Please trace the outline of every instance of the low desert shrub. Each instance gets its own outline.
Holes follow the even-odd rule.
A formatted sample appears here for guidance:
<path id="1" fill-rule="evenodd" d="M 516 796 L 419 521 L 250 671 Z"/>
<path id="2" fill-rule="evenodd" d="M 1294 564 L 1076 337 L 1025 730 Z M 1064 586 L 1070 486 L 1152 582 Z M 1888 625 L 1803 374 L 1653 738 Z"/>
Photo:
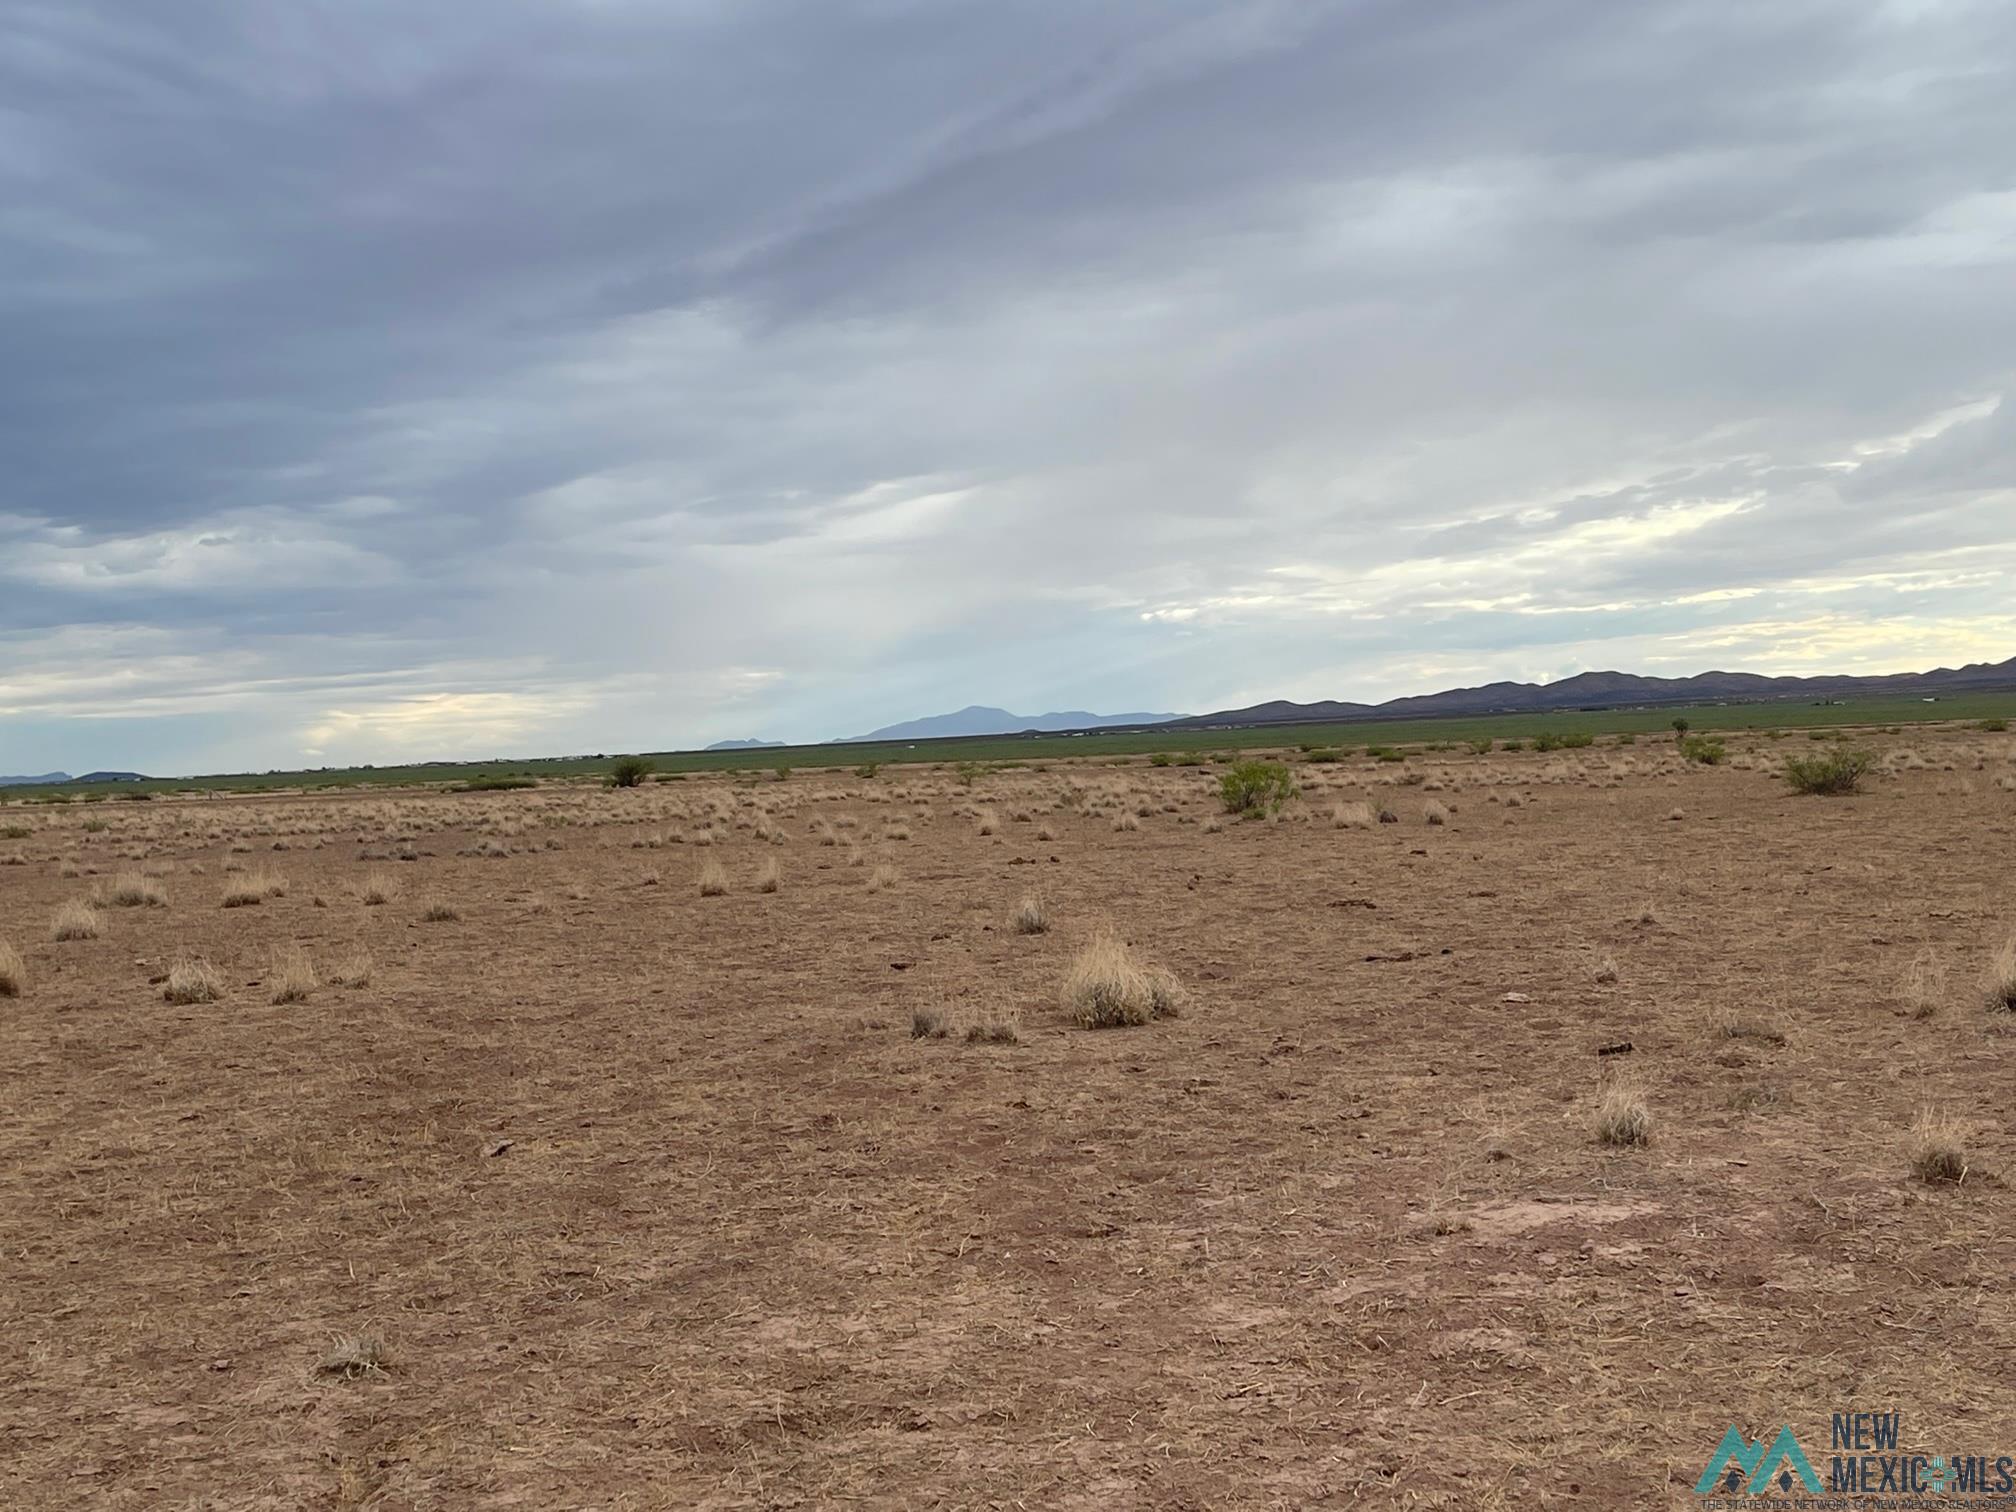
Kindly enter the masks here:
<path id="1" fill-rule="evenodd" d="M 755 890 L 760 893 L 775 894 L 780 888 L 780 871 L 779 862 L 773 857 L 765 859 L 757 869 L 754 882 Z"/>
<path id="2" fill-rule="evenodd" d="M 1870 752 L 1858 749 L 1843 748 L 1805 757 L 1790 757 L 1785 761 L 1784 778 L 1796 793 L 1810 795 L 1844 795 L 1856 792 L 1862 779 L 1874 767 L 1874 758 Z"/>
<path id="3" fill-rule="evenodd" d="M 459 921 L 461 916 L 456 908 L 445 901 L 435 900 L 424 905 L 420 915 L 422 922 L 435 923 Z"/>
<path id="4" fill-rule="evenodd" d="M 25 963 L 19 953 L 11 943 L 0 939 L 0 998 L 16 998 L 26 993 L 27 975 Z"/>
<path id="5" fill-rule="evenodd" d="M 653 770 L 653 763 L 639 757 L 627 757 L 617 761 L 612 768 L 608 780 L 610 786 L 616 788 L 636 788 L 644 783 Z"/>
<path id="6" fill-rule="evenodd" d="M 1296 794 L 1296 785 L 1289 768 L 1279 762 L 1241 761 L 1220 776 L 1220 801 L 1227 813 L 1252 818 L 1275 813 Z"/>
<path id="7" fill-rule="evenodd" d="M 1692 764 L 1712 766 L 1724 765 L 1727 760 L 1727 745 L 1720 737 L 1688 735 L 1680 740 L 1680 750 L 1684 759 Z"/>
<path id="8" fill-rule="evenodd" d="M 703 863 L 698 876 L 698 890 L 701 897 L 721 896 L 727 893 L 729 885 L 727 873 L 719 861 L 710 857 Z"/>

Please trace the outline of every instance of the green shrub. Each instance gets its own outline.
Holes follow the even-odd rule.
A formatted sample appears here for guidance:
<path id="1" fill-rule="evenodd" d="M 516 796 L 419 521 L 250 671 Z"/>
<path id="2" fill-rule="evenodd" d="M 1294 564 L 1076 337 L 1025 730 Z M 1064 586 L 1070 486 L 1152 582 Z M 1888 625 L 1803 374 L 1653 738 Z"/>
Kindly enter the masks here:
<path id="1" fill-rule="evenodd" d="M 528 777 L 497 774 L 479 774 L 459 785 L 455 790 L 465 793 L 522 790 L 535 788 L 539 785 L 536 780 Z"/>
<path id="2" fill-rule="evenodd" d="M 1155 767 L 1168 767 L 1172 765 L 1174 759 L 1169 752 L 1156 752 L 1150 758 L 1150 764 Z"/>
<path id="3" fill-rule="evenodd" d="M 860 765 L 854 769 L 854 776 L 865 780 L 874 778 L 878 775 L 880 763 L 870 762 Z"/>
<path id="4" fill-rule="evenodd" d="M 652 763 L 640 757 L 626 757 L 617 761 L 610 772 L 609 785 L 618 788 L 634 788 L 640 786 L 654 769 Z"/>
<path id="5" fill-rule="evenodd" d="M 1305 749 L 1307 753 L 1305 759 L 1308 763 L 1324 764 L 1335 763 L 1340 760 L 1341 753 L 1335 749 L 1309 747 Z"/>
<path id="6" fill-rule="evenodd" d="M 1220 776 L 1220 794 L 1222 803 L 1228 813 L 1249 817 L 1275 813 L 1296 794 L 1295 782 L 1288 768 L 1277 762 L 1241 761 Z"/>
<path id="7" fill-rule="evenodd" d="M 962 785 L 971 786 L 982 773 L 984 769 L 979 763 L 969 761 L 958 763 L 955 767 L 956 778 Z"/>
<path id="8" fill-rule="evenodd" d="M 1562 749 L 1577 749 L 1591 747 L 1594 743 L 1594 735 L 1586 733 L 1569 733 L 1548 732 L 1538 735 L 1533 741 L 1534 750 L 1546 752 Z"/>
<path id="9" fill-rule="evenodd" d="M 1837 795 L 1856 793 L 1862 778 L 1874 768 L 1874 756 L 1868 751 L 1843 747 L 1834 751 L 1807 756 L 1787 758 L 1784 776 L 1795 792 L 1802 794 Z"/>
<path id="10" fill-rule="evenodd" d="M 1467 742 L 1468 749 L 1474 754 L 1481 756 L 1490 754 L 1493 748 L 1494 742 L 1491 737 L 1480 737 Z"/>
<path id="11" fill-rule="evenodd" d="M 1983 718 L 1978 724 L 1977 728 L 1983 732 L 1992 733 L 2000 733 L 2007 732 L 2009 728 L 2009 721 L 2005 718 Z"/>
<path id="12" fill-rule="evenodd" d="M 1682 757 L 1691 763 L 1713 766 L 1723 765 L 1727 758 L 1726 745 L 1721 738 L 1709 736 L 1685 736 L 1679 741 Z"/>

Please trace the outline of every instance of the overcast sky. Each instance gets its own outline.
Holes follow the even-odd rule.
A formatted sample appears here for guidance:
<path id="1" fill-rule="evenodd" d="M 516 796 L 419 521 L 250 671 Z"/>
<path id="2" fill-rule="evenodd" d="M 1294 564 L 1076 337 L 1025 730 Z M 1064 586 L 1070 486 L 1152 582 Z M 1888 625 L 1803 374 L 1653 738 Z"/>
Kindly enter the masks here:
<path id="1" fill-rule="evenodd" d="M 1347 0 L 177 0 L 0 0 L 0 772 L 118 766 L 167 773 L 421 757 L 673 748 L 734 736 L 821 740 L 956 706 L 1202 711 L 1271 697 L 1364 699 L 1589 670 L 1899 671 L 2016 655 L 2016 8 L 2002 0 Z"/>

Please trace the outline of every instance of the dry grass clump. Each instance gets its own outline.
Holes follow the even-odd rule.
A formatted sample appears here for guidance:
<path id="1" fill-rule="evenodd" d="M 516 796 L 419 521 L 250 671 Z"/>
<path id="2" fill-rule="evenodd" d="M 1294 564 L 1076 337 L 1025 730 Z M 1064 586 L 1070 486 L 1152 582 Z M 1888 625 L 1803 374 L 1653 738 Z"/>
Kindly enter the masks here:
<path id="1" fill-rule="evenodd" d="M 913 1009 L 911 1024 L 911 1034 L 913 1038 L 941 1039 L 946 1037 L 948 1030 L 947 1016 L 943 1010 L 934 1006 Z"/>
<path id="2" fill-rule="evenodd" d="M 1432 826 L 1442 826 L 1447 824 L 1452 811 L 1444 804 L 1438 801 L 1431 800 L 1423 805 L 1422 811 L 1425 822 Z"/>
<path id="3" fill-rule="evenodd" d="M 1905 972 L 1899 992 L 1910 1017 L 1921 1021 L 1935 1016 L 1945 999 L 1947 991 L 1947 976 L 1944 962 L 1929 948 L 1917 954 Z"/>
<path id="4" fill-rule="evenodd" d="M 1019 1043 L 1019 1024 L 1011 1014 L 997 1010 L 992 1010 L 968 1022 L 963 1033 L 966 1043 L 986 1043 L 1009 1044 Z"/>
<path id="5" fill-rule="evenodd" d="M 1114 818 L 1111 828 L 1116 832 L 1132 832 L 1137 831 L 1141 828 L 1139 819 L 1135 814 L 1123 812 Z"/>
<path id="6" fill-rule="evenodd" d="M 1650 1111 L 1642 1095 L 1634 1086 L 1618 1081 L 1609 1086 L 1599 1103 L 1594 1130 L 1601 1143 L 1622 1147 L 1643 1146 L 1649 1142 L 1652 1121 Z"/>
<path id="7" fill-rule="evenodd" d="M 1363 801 L 1336 805 L 1331 812 L 1331 823 L 1335 828 L 1370 829 L 1376 822 L 1375 811 L 1370 804 Z"/>
<path id="8" fill-rule="evenodd" d="M 423 922 L 434 923 L 459 921 L 460 915 L 457 909 L 445 901 L 436 900 L 424 905 L 420 917 Z"/>
<path id="9" fill-rule="evenodd" d="M 779 862 L 773 857 L 765 859 L 758 867 L 755 878 L 755 890 L 760 893 L 773 894 L 779 890 L 780 882 L 780 871 Z"/>
<path id="10" fill-rule="evenodd" d="M 1016 907 L 1011 917 L 1013 927 L 1018 934 L 1033 935 L 1047 932 L 1050 927 L 1050 923 L 1046 908 L 1040 899 L 1032 895 L 1023 898 Z"/>
<path id="11" fill-rule="evenodd" d="M 1075 958 L 1062 986 L 1063 1005 L 1084 1027 L 1095 1028 L 1141 1025 L 1158 1018 L 1180 1016 L 1183 998 L 1181 988 L 1166 970 L 1141 965 L 1126 944 L 1108 932 L 1096 936 Z"/>
<path id="12" fill-rule="evenodd" d="M 876 866 L 869 877 L 866 886 L 868 891 L 875 892 L 884 890 L 895 885 L 899 879 L 899 874 L 894 866 L 884 863 Z"/>
<path id="13" fill-rule="evenodd" d="M 139 871 L 125 871 L 117 874 L 106 887 L 104 898 L 106 902 L 118 907 L 163 906 L 167 901 L 165 890 L 155 881 Z"/>
<path id="14" fill-rule="evenodd" d="M 318 1362 L 316 1373 L 347 1380 L 384 1371 L 388 1362 L 387 1352 L 382 1341 L 372 1335 L 341 1340 Z"/>
<path id="15" fill-rule="evenodd" d="M 98 938 L 102 931 L 102 917 L 91 905 L 80 900 L 71 900 L 59 906 L 52 920 L 52 939 L 59 942 Z"/>
<path id="16" fill-rule="evenodd" d="M 726 871 L 718 860 L 710 858 L 703 863 L 698 878 L 698 890 L 701 897 L 721 896 L 727 893 L 729 885 Z"/>
<path id="17" fill-rule="evenodd" d="M 8 941 L 0 940 L 0 997 L 13 998 L 21 996 L 26 991 L 27 979 L 25 963 L 17 950 Z"/>
<path id="18" fill-rule="evenodd" d="M 270 1000 L 275 1006 L 304 1001 L 320 983 L 311 959 L 296 945 L 276 952 L 270 974 Z"/>
<path id="19" fill-rule="evenodd" d="M 1054 828 L 1046 823 L 1039 826 L 1035 832 L 1035 838 L 1040 841 L 1051 842 L 1057 838 L 1057 834 Z"/>
<path id="20" fill-rule="evenodd" d="M 1970 1167 L 1960 1126 L 1948 1115 L 1928 1108 L 1920 1112 L 1907 1138 L 1906 1151 L 1911 1172 L 1920 1180 L 1936 1184 L 1956 1184 L 1963 1181 Z"/>
<path id="21" fill-rule="evenodd" d="M 1990 1011 L 2016 1013 L 2016 936 L 2002 945 L 1991 961 L 1988 972 L 1986 1002 Z"/>
<path id="22" fill-rule="evenodd" d="M 980 814 L 978 824 L 978 834 L 983 837 L 995 835 L 1000 827 L 1000 818 L 991 810 L 986 810 Z"/>
<path id="23" fill-rule="evenodd" d="M 398 886 L 395 880 L 386 873 L 374 871 L 366 875 L 360 891 L 361 902 L 368 906 L 384 905 L 397 896 Z"/>
<path id="24" fill-rule="evenodd" d="M 176 960 L 171 966 L 163 991 L 163 999 L 170 1004 L 189 1005 L 216 1001 L 222 994 L 222 983 L 216 970 L 207 959 L 183 957 Z"/>
<path id="25" fill-rule="evenodd" d="M 258 905 L 268 898 L 285 896 L 290 885 L 286 878 L 277 874 L 261 870 L 243 875 L 226 887 L 221 906 L 228 908 Z"/>
<path id="26" fill-rule="evenodd" d="M 346 988 L 355 988 L 367 985 L 371 978 L 375 963 L 372 953 L 361 946 L 351 949 L 331 971 L 329 979 L 334 986 Z"/>

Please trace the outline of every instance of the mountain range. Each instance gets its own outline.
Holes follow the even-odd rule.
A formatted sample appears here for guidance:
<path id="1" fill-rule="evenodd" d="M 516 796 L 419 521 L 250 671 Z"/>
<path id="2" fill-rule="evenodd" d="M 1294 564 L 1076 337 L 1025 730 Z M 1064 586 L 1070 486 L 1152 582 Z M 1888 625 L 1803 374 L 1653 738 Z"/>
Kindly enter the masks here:
<path id="1" fill-rule="evenodd" d="M 998 708 L 976 705 L 948 714 L 922 718 L 885 727 L 862 736 L 848 738 L 848 742 L 904 740 L 1078 730 L 1143 725 L 1165 724 L 1184 716 L 1166 713 L 1134 713 L 1103 715 L 1082 711 L 1055 712 L 1036 715 L 1020 715 Z"/>
<path id="2" fill-rule="evenodd" d="M 1374 705 L 1328 701 L 1304 704 L 1276 701 L 1170 721 L 1174 729 L 1459 715 L 1548 712 L 1628 706 L 1828 699 L 1880 696 L 1931 697 L 2016 688 L 2016 656 L 2004 662 L 1881 676 L 1826 675 L 1810 677 L 1775 677 L 1715 671 L 1679 678 L 1648 677 L 1611 671 L 1585 673 L 1546 684 L 1503 682 L 1394 699 Z"/>
<path id="3" fill-rule="evenodd" d="M 65 772 L 55 772 L 36 775 L 0 775 L 0 787 L 54 785 L 69 783 L 97 783 L 150 780 L 138 772 L 111 771 L 97 771 L 76 778 Z"/>

